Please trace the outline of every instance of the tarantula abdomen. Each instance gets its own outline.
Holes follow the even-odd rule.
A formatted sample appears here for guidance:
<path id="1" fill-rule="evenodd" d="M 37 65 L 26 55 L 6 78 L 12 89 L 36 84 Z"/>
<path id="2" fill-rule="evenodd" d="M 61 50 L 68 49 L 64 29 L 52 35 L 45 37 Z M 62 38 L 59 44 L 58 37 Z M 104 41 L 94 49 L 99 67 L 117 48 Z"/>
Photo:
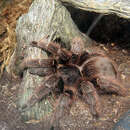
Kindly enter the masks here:
<path id="1" fill-rule="evenodd" d="M 85 78 L 86 77 L 89 81 L 93 82 L 93 81 L 95 82 L 96 80 L 96 85 L 99 86 L 99 87 L 107 92 L 116 93 L 120 95 L 125 96 L 127 94 L 126 90 L 121 82 L 119 78 L 119 72 L 118 72 L 115 64 L 114 61 L 113 61 L 109 58 L 106 56 L 102 56 L 103 55 L 99 56 L 95 56 L 91 57 L 84 63 L 83 67 L 82 72 Z"/>

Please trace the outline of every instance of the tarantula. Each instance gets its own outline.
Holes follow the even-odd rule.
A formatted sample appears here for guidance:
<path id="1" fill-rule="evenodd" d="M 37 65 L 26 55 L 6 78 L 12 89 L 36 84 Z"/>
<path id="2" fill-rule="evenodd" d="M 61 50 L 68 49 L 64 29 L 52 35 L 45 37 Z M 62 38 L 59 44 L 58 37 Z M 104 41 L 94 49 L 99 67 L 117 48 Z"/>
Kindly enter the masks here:
<path id="1" fill-rule="evenodd" d="M 39 101 L 46 96 L 52 92 L 55 92 L 59 94 L 59 102 L 56 108 L 57 113 L 55 115 L 56 120 L 58 120 L 63 114 L 65 109 L 71 108 L 70 107 L 77 97 L 78 98 L 85 102 L 85 103 L 89 105 L 92 115 L 97 116 L 101 114 L 101 108 L 100 101 L 98 93 L 98 89 L 108 93 L 115 93 L 119 95 L 124 96 L 126 95 L 126 90 L 123 86 L 119 78 L 119 74 L 117 70 L 117 67 L 114 61 L 113 61 L 102 51 L 96 48 L 96 49 L 91 48 L 89 49 L 84 49 L 84 44 L 81 38 L 74 38 L 72 41 L 72 46 L 70 51 L 66 49 L 61 47 L 59 44 L 52 42 L 48 42 L 47 38 L 43 38 L 42 40 L 38 42 L 34 41 L 30 44 L 34 47 L 36 47 L 40 48 L 49 53 L 49 58 L 47 59 L 24 59 L 22 63 L 20 65 L 21 70 L 28 69 L 31 74 L 37 74 L 37 75 L 45 77 L 45 79 L 41 86 L 38 86 L 31 97 L 28 102 L 23 108 L 34 105 L 37 101 Z M 59 82 L 62 82 L 62 88 L 59 84 Z"/>

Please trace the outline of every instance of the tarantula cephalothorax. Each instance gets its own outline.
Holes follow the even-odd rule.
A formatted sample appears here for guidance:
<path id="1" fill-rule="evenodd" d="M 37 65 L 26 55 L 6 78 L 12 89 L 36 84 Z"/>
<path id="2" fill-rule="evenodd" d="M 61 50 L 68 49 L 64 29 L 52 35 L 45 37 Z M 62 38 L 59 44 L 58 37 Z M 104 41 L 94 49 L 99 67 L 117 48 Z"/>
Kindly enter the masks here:
<path id="1" fill-rule="evenodd" d="M 101 107 L 99 97 L 97 91 L 100 89 L 105 92 L 110 93 L 116 93 L 120 95 L 125 96 L 126 92 L 126 90 L 121 83 L 119 79 L 118 72 L 115 64 L 111 59 L 107 57 L 103 51 L 96 49 L 88 49 L 84 50 L 83 44 L 84 45 L 83 41 L 79 38 L 74 38 L 72 42 L 72 44 L 71 51 L 66 50 L 68 49 L 62 48 L 59 44 L 52 42 L 47 43 L 47 38 L 43 38 L 41 41 L 37 42 L 33 41 L 31 44 L 32 46 L 41 48 L 45 51 L 49 52 L 50 54 L 48 59 L 25 59 L 20 65 L 21 70 L 28 69 L 31 74 L 36 74 L 40 76 L 45 76 L 45 79 L 41 86 L 37 87 L 32 96 L 28 102 L 24 107 L 31 106 L 38 101 L 39 101 L 46 96 L 51 92 L 59 92 L 59 102 L 56 108 L 56 110 L 58 114 L 55 114 L 55 118 L 57 118 L 57 119 L 61 117 L 64 111 L 64 109 L 68 109 L 76 98 L 80 98 L 83 101 L 89 105 L 91 113 L 96 116 L 101 114 Z M 61 89 L 58 84 L 61 80 L 63 84 L 63 88 Z"/>

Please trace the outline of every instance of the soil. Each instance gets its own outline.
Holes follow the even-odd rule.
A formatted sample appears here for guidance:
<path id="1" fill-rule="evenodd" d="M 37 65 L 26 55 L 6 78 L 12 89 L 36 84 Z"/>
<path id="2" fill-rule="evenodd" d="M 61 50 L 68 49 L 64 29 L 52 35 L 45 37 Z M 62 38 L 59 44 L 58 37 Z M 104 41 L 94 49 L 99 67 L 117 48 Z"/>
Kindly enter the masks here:
<path id="1" fill-rule="evenodd" d="M 86 105 L 79 101 L 78 101 L 72 106 L 71 110 L 70 115 L 66 116 L 62 119 L 61 118 L 61 123 L 62 129 L 67 130 L 69 130 L 69 128 L 73 130 L 83 130 L 87 129 L 94 130 L 110 130 L 114 125 L 122 114 L 130 109 L 130 85 L 129 87 L 130 81 L 130 53 L 127 51 L 129 50 L 121 49 L 117 46 L 112 45 L 108 47 L 107 45 L 101 44 L 100 43 L 100 47 L 104 49 L 109 55 L 112 58 L 117 62 L 119 66 L 119 70 L 121 73 L 121 77 L 123 82 L 128 90 L 128 96 L 124 97 L 122 97 L 112 94 L 114 95 L 100 95 L 103 111 L 102 117 L 98 119 L 93 119 L 90 114 Z M 6 71 L 0 81 L 0 130 L 29 130 L 27 129 L 35 130 L 39 130 L 43 128 L 44 130 L 44 124 L 42 124 L 42 122 L 38 123 L 34 122 L 29 123 L 25 123 L 22 119 L 16 105 L 17 101 L 17 94 L 19 87 L 19 85 L 20 81 L 15 82 L 17 81 L 12 80 L 8 77 Z"/>
<path id="2" fill-rule="evenodd" d="M 60 125 L 63 130 L 111 130 L 122 114 L 127 111 L 130 110 L 130 41 L 130 31 L 126 29 L 130 24 L 128 21 L 120 21 L 120 25 L 115 22 L 120 20 L 118 19 L 113 22 L 111 21 L 112 24 L 108 23 L 103 26 L 104 22 L 101 22 L 95 29 L 90 36 L 95 40 L 99 42 L 98 45 L 118 64 L 118 69 L 121 73 L 121 79 L 124 85 L 127 89 L 129 94 L 125 97 L 118 96 L 114 94 L 108 94 L 100 95 L 101 102 L 102 106 L 102 115 L 100 118 L 96 119 L 92 118 L 92 117 L 89 111 L 88 106 L 80 101 L 76 101 L 73 105 L 71 109 L 70 114 L 63 117 L 60 121 Z M 0 130 L 47 130 L 45 129 L 45 125 L 42 121 L 40 122 L 36 121 L 26 122 L 21 118 L 20 112 L 19 112 L 16 104 L 18 99 L 17 96 L 19 88 L 20 80 L 18 81 L 15 80 L 10 78 L 6 72 L 5 71 L 0 81 Z M 108 20 L 110 18 L 106 17 L 106 21 L 110 21 L 111 20 Z M 118 33 L 114 32 L 115 30 L 122 33 Z M 121 36 L 122 35 L 125 37 L 121 38 Z M 81 30 L 84 32 L 87 30 Z M 121 26 L 125 25 L 125 27 Z M 100 34 L 99 30 L 101 30 Z"/>

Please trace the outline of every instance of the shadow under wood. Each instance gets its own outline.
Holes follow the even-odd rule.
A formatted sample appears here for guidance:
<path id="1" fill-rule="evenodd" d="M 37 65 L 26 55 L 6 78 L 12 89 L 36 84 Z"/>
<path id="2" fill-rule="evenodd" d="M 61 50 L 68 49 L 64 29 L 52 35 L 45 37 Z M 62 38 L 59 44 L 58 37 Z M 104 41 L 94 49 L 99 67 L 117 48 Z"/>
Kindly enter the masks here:
<path id="1" fill-rule="evenodd" d="M 117 46 L 122 48 L 123 49 L 130 49 L 130 21 L 128 19 L 124 19 L 112 14 L 110 15 L 105 15 L 98 21 L 96 25 L 92 30 L 90 33 L 90 38 L 91 38 L 97 42 L 105 44 L 108 44 L 106 45 L 113 43 L 117 45 Z M 95 13 L 93 12 L 89 12 L 73 8 L 74 7 L 67 7 L 67 8 L 71 14 L 71 16 L 74 21 L 80 30 L 81 32 L 86 33 L 88 33 L 87 32 L 91 26 L 102 14 Z"/>

